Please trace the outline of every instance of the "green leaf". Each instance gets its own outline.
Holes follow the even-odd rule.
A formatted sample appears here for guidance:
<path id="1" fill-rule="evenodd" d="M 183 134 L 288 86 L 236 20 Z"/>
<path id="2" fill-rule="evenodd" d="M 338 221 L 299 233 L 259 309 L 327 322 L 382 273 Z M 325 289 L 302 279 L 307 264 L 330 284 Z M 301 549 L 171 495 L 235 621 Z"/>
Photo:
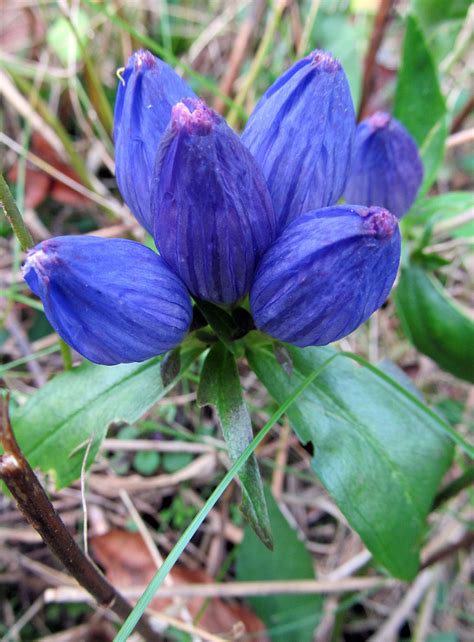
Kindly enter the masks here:
<path id="1" fill-rule="evenodd" d="M 238 327 L 235 321 L 229 313 L 218 306 L 205 301 L 198 300 L 196 303 L 198 308 L 221 342 L 225 345 L 230 352 L 234 352 L 235 349 L 232 343 L 232 338 L 238 330 Z"/>
<path id="2" fill-rule="evenodd" d="M 412 4 L 413 10 L 416 14 L 424 28 L 435 26 L 442 22 L 449 20 L 460 19 L 464 19 L 471 4 L 471 0 L 412 0 Z"/>
<path id="3" fill-rule="evenodd" d="M 423 409 L 422 403 L 401 392 L 398 385 L 368 368 L 359 368 L 340 357 L 329 364 L 287 413 L 300 440 L 304 443 L 312 442 L 314 449 L 313 466 L 322 483 L 333 497 L 351 525 L 359 534 L 377 561 L 402 580 L 414 578 L 418 568 L 419 553 L 426 527 L 426 519 L 439 483 L 451 460 L 453 446 L 441 432 L 434 416 Z M 272 396 L 279 402 L 315 369 L 336 352 L 329 348 L 288 348 L 293 360 L 293 373 L 290 378 L 278 365 L 270 345 L 247 341 L 249 362 Z"/>
<path id="4" fill-rule="evenodd" d="M 58 487 L 63 487 L 75 481 L 79 476 L 88 444 L 92 439 L 87 465 L 92 463 L 110 424 L 114 422 L 133 422 L 139 419 L 150 407 L 170 390 L 204 348 L 195 342 L 189 342 L 182 350 L 180 376 L 167 386 L 163 386 L 160 373 L 161 358 L 157 357 L 145 362 L 113 366 L 101 366 L 86 362 L 72 370 L 57 376 L 29 399 L 24 406 L 15 410 L 12 415 L 13 429 L 21 447 L 30 464 L 52 474 Z"/>
<path id="5" fill-rule="evenodd" d="M 433 183 L 436 179 L 439 170 L 444 158 L 445 144 L 448 133 L 448 123 L 447 116 L 443 116 L 432 128 L 424 140 L 419 151 L 422 161 L 424 169 L 423 181 L 418 193 L 418 198 L 426 194 Z"/>
<path id="6" fill-rule="evenodd" d="M 140 451 L 134 455 L 133 460 L 133 466 L 138 473 L 144 476 L 153 475 L 156 471 L 160 463 L 161 458 L 159 453 L 155 451 Z"/>
<path id="7" fill-rule="evenodd" d="M 250 528 L 246 528 L 242 542 L 239 547 L 236 562 L 236 580 L 243 581 L 306 580 L 315 578 L 313 560 L 295 531 L 288 523 L 268 489 L 265 493 L 269 511 L 274 541 L 274 548 L 272 553 L 264 547 Z M 262 597 L 249 597 L 248 601 L 255 612 L 264 622 L 270 635 L 272 642 L 311 642 L 322 611 L 322 597 L 317 595 L 286 595 L 282 594 Z"/>
<path id="8" fill-rule="evenodd" d="M 63 64 L 67 64 L 71 61 L 78 61 L 80 53 L 78 42 L 68 18 L 60 15 L 48 29 L 47 38 L 48 43 Z M 74 24 L 82 42 L 85 44 L 87 39 L 87 33 L 90 28 L 90 20 L 86 13 L 80 10 L 74 20 Z"/>
<path id="9" fill-rule="evenodd" d="M 413 13 L 417 18 L 421 27 L 426 35 L 430 48 L 439 61 L 449 54 L 453 49 L 457 37 L 465 19 L 472 2 L 471 0 L 412 0 L 411 4 Z"/>
<path id="10" fill-rule="evenodd" d="M 163 458 L 163 469 L 168 473 L 172 473 L 176 472 L 181 469 L 190 464 L 193 458 L 191 454 L 187 453 L 171 453 L 164 453 Z"/>
<path id="11" fill-rule="evenodd" d="M 445 102 L 441 92 L 435 64 L 426 42 L 424 34 L 414 16 L 408 15 L 406 22 L 406 30 L 404 40 L 401 66 L 399 72 L 395 98 L 394 114 L 407 128 L 421 147 L 427 138 L 430 132 L 444 116 L 446 112 Z"/>
<path id="12" fill-rule="evenodd" d="M 471 192 L 457 191 L 459 192 L 451 192 L 431 197 L 418 200 L 407 214 L 402 219 L 403 223 L 407 222 L 410 225 L 424 225 L 431 221 L 447 220 L 465 213 L 472 209 L 473 203 L 473 196 Z M 466 221 L 464 224 L 451 231 L 451 235 L 461 237 L 474 236 L 474 220 Z"/>
<path id="13" fill-rule="evenodd" d="M 210 350 L 203 367 L 198 394 L 198 402 L 200 406 L 207 405 L 213 405 L 217 411 L 231 461 L 235 461 L 252 440 L 253 436 L 251 421 L 248 411 L 242 396 L 239 376 L 234 356 L 230 353 L 222 343 L 218 343 Z M 247 461 L 239 475 L 242 486 L 242 512 L 266 546 L 272 548 L 272 538 L 271 531 L 261 478 L 256 458 L 253 454 Z"/>
<path id="14" fill-rule="evenodd" d="M 402 270 L 400 281 L 396 291 L 396 300 L 397 310 L 405 333 L 416 348 L 433 359 L 444 369 L 458 377 L 474 383 L 474 323 L 447 294 L 436 280 L 420 267 L 415 265 L 409 265 Z"/>

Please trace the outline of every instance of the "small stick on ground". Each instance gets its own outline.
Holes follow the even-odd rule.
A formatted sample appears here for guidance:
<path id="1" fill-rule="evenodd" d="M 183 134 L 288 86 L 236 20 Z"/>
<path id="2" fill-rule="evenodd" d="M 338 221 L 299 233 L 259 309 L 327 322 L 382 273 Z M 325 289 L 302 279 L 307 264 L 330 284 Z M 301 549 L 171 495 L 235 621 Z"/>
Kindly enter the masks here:
<path id="1" fill-rule="evenodd" d="M 457 116 L 453 120 L 450 133 L 452 134 L 458 132 L 461 128 L 463 124 L 466 119 L 472 112 L 474 108 L 474 94 L 468 100 Z"/>
<path id="2" fill-rule="evenodd" d="M 84 554 L 78 546 L 57 513 L 19 447 L 12 430 L 8 412 L 8 395 L 0 400 L 0 442 L 5 452 L 0 457 L 0 478 L 6 485 L 18 504 L 19 509 L 27 520 L 38 532 L 51 551 L 56 555 L 71 574 L 95 599 L 100 605 L 110 609 L 122 620 L 126 619 L 132 610 L 132 606 L 120 595 L 95 566 Z M 147 641 L 158 641 L 160 637 L 146 620 L 142 619 L 136 628 Z"/>

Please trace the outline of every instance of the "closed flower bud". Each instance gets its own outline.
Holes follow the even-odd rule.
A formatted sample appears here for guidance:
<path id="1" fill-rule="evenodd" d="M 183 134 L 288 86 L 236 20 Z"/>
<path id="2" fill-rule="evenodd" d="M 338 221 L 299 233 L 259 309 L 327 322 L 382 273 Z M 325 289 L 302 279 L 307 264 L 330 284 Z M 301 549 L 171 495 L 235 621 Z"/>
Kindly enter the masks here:
<path id="1" fill-rule="evenodd" d="M 396 276 L 400 255 L 400 237 L 397 218 L 383 208 L 343 205 L 309 212 L 291 223 L 265 254 L 258 267 L 250 296 L 251 308 L 257 328 L 276 338 L 301 347 L 311 345 L 326 345 L 351 333 L 385 302 Z"/>
<path id="2" fill-rule="evenodd" d="M 281 226 L 307 211 L 336 203 L 343 193 L 349 172 L 355 123 L 354 109 L 347 79 L 340 63 L 327 52 L 318 50 L 296 63 L 271 86 L 260 100 L 250 117 L 241 139 L 252 153 L 262 168 L 268 184 L 277 216 Z"/>
<path id="3" fill-rule="evenodd" d="M 399 218 L 408 211 L 415 199 L 423 178 L 423 166 L 415 141 L 400 122 L 383 112 L 378 112 L 362 122 L 357 127 L 351 172 L 345 192 L 345 197 L 348 202 L 354 202 L 366 205 L 377 205 L 388 209 Z"/>
<path id="4" fill-rule="evenodd" d="M 155 240 L 160 253 L 196 297 L 216 303 L 232 303 L 246 294 L 250 287 L 257 261 L 275 237 L 276 229 L 275 217 L 265 180 L 253 157 L 222 118 L 197 99 L 188 99 L 173 107 L 171 123 L 163 138 L 152 191 L 152 212 L 155 222 Z"/>
<path id="5" fill-rule="evenodd" d="M 141 224 L 152 234 L 153 224 L 150 214 L 150 183 L 160 140 L 170 120 L 172 106 L 183 98 L 195 95 L 185 81 L 178 76 L 172 68 L 148 51 L 140 50 L 131 56 L 125 69 L 121 75 L 116 99 L 114 119 L 114 131 L 116 176 L 119 188 L 125 201 Z"/>
<path id="6" fill-rule="evenodd" d="M 28 252 L 23 269 L 24 278 L 33 292 L 41 298 L 47 318 L 53 327 L 64 340 L 81 354 L 93 362 L 106 365 L 142 361 L 174 348 L 182 341 L 190 325 L 192 310 L 190 298 L 183 284 L 156 253 L 137 242 L 121 239 L 103 239 L 91 236 L 66 236 L 44 241 Z"/>

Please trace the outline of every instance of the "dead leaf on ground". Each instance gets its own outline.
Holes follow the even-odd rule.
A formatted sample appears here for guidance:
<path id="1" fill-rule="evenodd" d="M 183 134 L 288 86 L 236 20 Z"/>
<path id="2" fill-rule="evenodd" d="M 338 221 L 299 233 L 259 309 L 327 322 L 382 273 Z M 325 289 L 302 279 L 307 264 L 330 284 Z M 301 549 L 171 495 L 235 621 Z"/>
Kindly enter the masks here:
<path id="1" fill-rule="evenodd" d="M 26 168 L 25 185 L 25 205 L 30 208 L 37 208 L 48 196 L 62 204 L 77 206 L 86 205 L 92 203 L 88 198 L 46 173 L 28 163 Z M 40 158 L 71 179 L 81 184 L 81 180 L 76 173 L 59 155 L 56 151 L 38 132 L 33 132 L 31 139 L 31 151 Z M 9 170 L 8 177 L 11 182 L 16 182 L 18 175 L 18 161 Z"/>
<path id="2" fill-rule="evenodd" d="M 96 560 L 105 570 L 107 577 L 116 588 L 127 588 L 148 585 L 155 573 L 156 569 L 153 559 L 140 534 L 116 529 L 105 534 L 91 538 L 90 545 Z M 225 601 L 218 598 L 211 598 L 203 616 L 199 620 L 198 626 L 211 633 L 224 635 L 241 630 L 241 634 L 257 634 L 259 642 L 267 642 L 268 638 L 264 635 L 265 627 L 261 620 L 243 604 L 236 602 Z M 181 565 L 176 565 L 171 572 L 171 578 L 174 584 L 211 583 L 215 581 L 203 571 L 189 569 Z M 193 618 L 199 613 L 205 601 L 201 598 L 186 599 L 186 605 Z M 155 597 L 150 607 L 161 612 L 172 604 L 172 599 Z M 237 636 L 229 639 L 239 639 Z"/>
<path id="3" fill-rule="evenodd" d="M 19 7 L 17 0 L 0 0 L 0 14 L 2 18 L 0 22 L 0 49 L 10 54 L 14 54 L 28 50 L 38 45 L 43 39 L 45 32 L 45 23 L 41 18 L 38 9 L 34 8 L 31 2 L 31 6 Z"/>

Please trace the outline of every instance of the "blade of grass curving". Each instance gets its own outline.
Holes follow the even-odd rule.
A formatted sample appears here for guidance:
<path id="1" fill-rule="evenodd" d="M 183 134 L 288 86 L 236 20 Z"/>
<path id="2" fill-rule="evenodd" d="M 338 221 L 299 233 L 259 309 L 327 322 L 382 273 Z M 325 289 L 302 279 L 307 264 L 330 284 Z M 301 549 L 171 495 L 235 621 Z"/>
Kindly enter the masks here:
<path id="1" fill-rule="evenodd" d="M 339 355 L 350 359 L 374 373 L 374 374 L 397 390 L 401 394 L 411 401 L 415 405 L 426 414 L 430 416 L 439 426 L 441 431 L 444 433 L 468 455 L 472 459 L 474 459 L 474 447 L 465 440 L 436 413 L 427 406 L 409 391 L 395 380 L 362 357 L 350 352 L 340 352 Z"/>
<path id="2" fill-rule="evenodd" d="M 0 365 L 0 377 L 3 377 L 5 373 L 19 366 L 23 365 L 31 361 L 42 358 L 60 350 L 59 344 L 54 344 L 56 345 L 49 346 L 38 351 L 19 358 L 15 360 L 9 362 L 5 364 Z"/>
<path id="3" fill-rule="evenodd" d="M 21 303 L 34 309 L 38 311 L 43 312 L 44 308 L 42 304 L 38 301 L 29 297 L 16 292 L 13 288 L 8 288 L 10 289 L 0 290 L 0 296 L 10 301 Z"/>
<path id="4" fill-rule="evenodd" d="M 220 497 L 250 456 L 285 412 L 304 391 L 339 354 L 339 352 L 328 359 L 305 379 L 276 411 L 238 458 L 209 497 L 204 505 L 181 536 L 153 578 L 135 606 L 132 612 L 122 626 L 114 642 L 126 642 L 162 583 L 178 560 L 181 554 Z"/>
<path id="5" fill-rule="evenodd" d="M 230 108 L 234 109 L 245 122 L 247 118 L 245 111 L 230 98 L 220 90 L 216 84 L 184 63 L 169 50 L 161 46 L 151 38 L 141 33 L 125 20 L 111 10 L 108 4 L 97 5 L 93 0 L 85 0 L 85 3 L 96 12 L 105 16 L 116 26 L 126 31 L 138 42 L 149 49 L 153 53 L 161 58 L 171 66 L 180 68 L 191 78 L 195 80 L 199 87 L 205 89 L 214 95 L 220 97 L 225 104 Z"/>

